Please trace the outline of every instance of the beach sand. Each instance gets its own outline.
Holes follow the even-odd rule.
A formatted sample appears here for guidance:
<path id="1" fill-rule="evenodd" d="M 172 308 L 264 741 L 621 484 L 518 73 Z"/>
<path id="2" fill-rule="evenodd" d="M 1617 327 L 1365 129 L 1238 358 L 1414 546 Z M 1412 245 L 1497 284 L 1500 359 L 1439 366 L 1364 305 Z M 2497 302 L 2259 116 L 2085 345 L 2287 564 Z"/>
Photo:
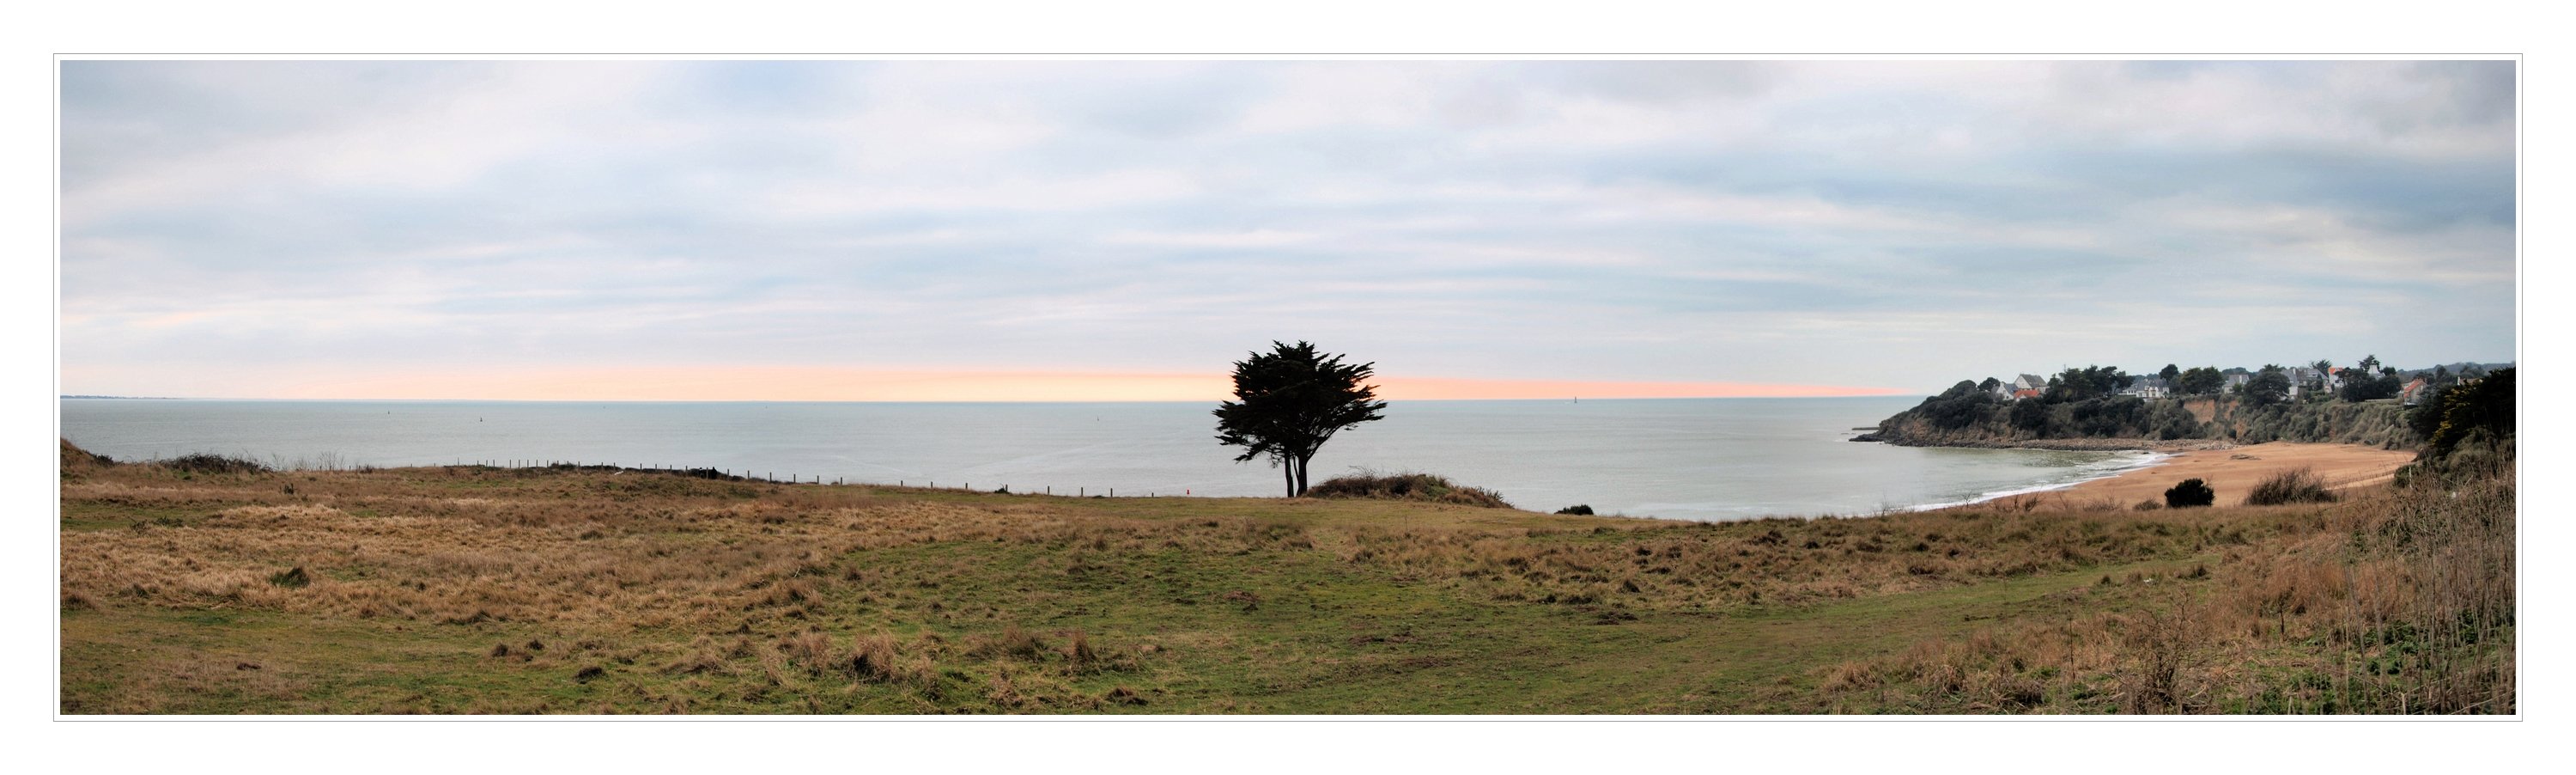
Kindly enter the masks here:
<path id="1" fill-rule="evenodd" d="M 2389 484 L 2396 470 L 2414 459 L 2415 453 L 2358 445 L 2274 442 L 2228 449 L 2182 452 L 2158 465 L 2083 484 L 2060 492 L 2070 500 L 2085 501 L 2107 498 L 2124 504 L 2153 499 L 2161 503 L 2163 491 L 2185 479 L 2200 478 L 2216 491 L 2218 505 L 2238 505 L 2253 486 L 2276 473 L 2303 467 L 2313 469 L 2331 488 L 2341 491 Z"/>

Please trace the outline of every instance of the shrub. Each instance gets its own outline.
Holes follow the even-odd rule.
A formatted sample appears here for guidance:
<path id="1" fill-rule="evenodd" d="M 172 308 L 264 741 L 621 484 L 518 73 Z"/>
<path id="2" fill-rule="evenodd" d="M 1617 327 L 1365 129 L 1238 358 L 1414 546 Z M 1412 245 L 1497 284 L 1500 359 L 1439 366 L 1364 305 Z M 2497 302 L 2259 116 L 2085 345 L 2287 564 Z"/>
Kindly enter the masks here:
<path id="1" fill-rule="evenodd" d="M 1336 477 L 1311 487 L 1306 493 L 1307 498 L 1359 498 L 1426 501 L 1495 508 L 1513 508 L 1499 494 L 1487 489 L 1457 485 L 1443 476 L 1419 473 L 1380 474 L 1371 472 Z"/>
<path id="2" fill-rule="evenodd" d="M 2164 492 L 2165 506 L 2176 508 L 2191 507 L 2204 507 L 2214 505 L 2215 493 L 2202 479 L 2194 478 L 2185 480 Z"/>
<path id="3" fill-rule="evenodd" d="M 162 462 L 163 467 L 182 472 L 212 474 L 252 474 L 269 472 L 269 467 L 252 460 L 208 453 L 194 453 Z"/>
<path id="4" fill-rule="evenodd" d="M 2326 488 L 2323 480 L 2306 467 L 2276 474 L 2259 483 L 2248 492 L 2247 501 L 2248 505 L 2276 505 L 2296 503 L 2327 503 L 2336 501 L 2337 497 Z"/>
<path id="5" fill-rule="evenodd" d="M 1586 504 L 1579 504 L 1561 509 L 1554 513 L 1564 515 L 1595 515 L 1594 510 Z"/>

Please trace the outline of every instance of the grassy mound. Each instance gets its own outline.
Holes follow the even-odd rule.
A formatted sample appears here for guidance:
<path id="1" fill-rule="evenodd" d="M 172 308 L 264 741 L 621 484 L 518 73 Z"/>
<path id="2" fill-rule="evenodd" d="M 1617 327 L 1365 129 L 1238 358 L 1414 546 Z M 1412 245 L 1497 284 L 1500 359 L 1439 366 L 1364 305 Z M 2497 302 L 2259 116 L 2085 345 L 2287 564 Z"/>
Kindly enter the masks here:
<path id="1" fill-rule="evenodd" d="M 172 470 L 191 473 L 214 474 L 249 474 L 268 473 L 271 467 L 247 458 L 200 452 L 161 461 L 161 465 Z"/>
<path id="2" fill-rule="evenodd" d="M 97 467 L 111 466 L 115 464 L 114 460 L 108 456 L 89 452 L 66 439 L 61 439 L 60 444 L 60 468 L 67 472 Z"/>
<path id="3" fill-rule="evenodd" d="M 1316 498 L 1350 498 L 1422 501 L 1494 508 L 1514 508 L 1501 495 L 1488 489 L 1458 485 L 1439 475 L 1419 473 L 1379 474 L 1371 472 L 1336 477 L 1309 488 L 1305 495 Z"/>

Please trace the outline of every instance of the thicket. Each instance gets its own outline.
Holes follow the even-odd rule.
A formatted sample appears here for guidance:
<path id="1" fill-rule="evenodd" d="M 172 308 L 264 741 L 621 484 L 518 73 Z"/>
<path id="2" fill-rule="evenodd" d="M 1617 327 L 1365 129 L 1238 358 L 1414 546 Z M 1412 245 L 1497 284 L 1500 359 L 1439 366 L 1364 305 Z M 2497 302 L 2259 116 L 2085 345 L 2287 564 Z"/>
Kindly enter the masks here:
<path id="1" fill-rule="evenodd" d="M 175 471 L 204 474 L 251 474 L 264 473 L 272 470 L 269 466 L 246 458 L 207 453 L 194 453 L 160 462 L 161 466 Z"/>
<path id="2" fill-rule="evenodd" d="M 1425 501 L 1494 508 L 1513 508 L 1499 493 L 1488 489 L 1459 485 L 1442 476 L 1423 473 L 1403 473 L 1387 474 L 1364 472 L 1334 478 L 1312 486 L 1303 495 L 1314 498 L 1359 498 Z"/>
<path id="3" fill-rule="evenodd" d="M 2045 439 L 2137 439 L 2160 440 L 2217 439 L 2249 444 L 2277 441 L 2360 444 L 2388 448 L 2415 448 L 2441 427 L 2444 408 L 2420 407 L 2411 412 L 2392 401 L 2319 401 L 2267 403 L 2259 397 L 2205 395 L 2153 400 L 2115 394 L 2076 399 L 2004 399 L 1964 381 L 1883 422 L 1876 440 L 1902 440 L 1911 433 L 1923 442 L 1948 443 L 1983 437 L 1998 441 Z M 2465 438 L 2471 429 L 2489 426 L 2488 437 L 2497 436 L 2490 426 L 2510 420 L 2510 407 L 2464 392 L 2455 436 Z"/>
<path id="4" fill-rule="evenodd" d="M 2276 474 L 2264 480 L 2247 492 L 2247 505 L 2279 505 L 2297 503 L 2329 503 L 2338 500 L 2327 488 L 2325 482 L 2310 469 L 2302 468 Z"/>

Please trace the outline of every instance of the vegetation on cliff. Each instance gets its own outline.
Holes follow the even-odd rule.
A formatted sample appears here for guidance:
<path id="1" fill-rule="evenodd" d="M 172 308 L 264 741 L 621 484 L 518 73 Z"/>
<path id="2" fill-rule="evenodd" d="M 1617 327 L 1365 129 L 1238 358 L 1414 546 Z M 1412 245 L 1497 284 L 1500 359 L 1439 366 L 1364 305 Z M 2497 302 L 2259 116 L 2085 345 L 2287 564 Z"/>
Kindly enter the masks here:
<path id="1" fill-rule="evenodd" d="M 2250 444 L 2278 441 L 2358 444 L 2393 449 L 2420 449 L 2426 441 L 2424 429 L 2439 423 L 2425 421 L 2439 412 L 2385 397 L 2350 402 L 2320 393 L 2318 400 L 2293 400 L 2273 394 L 2271 380 L 2258 377 L 2245 392 L 2151 398 L 2060 386 L 2040 396 L 2013 399 L 1965 381 L 1881 422 L 1875 430 L 1856 439 L 1914 446 L 2095 446 L 2203 441 Z"/>

